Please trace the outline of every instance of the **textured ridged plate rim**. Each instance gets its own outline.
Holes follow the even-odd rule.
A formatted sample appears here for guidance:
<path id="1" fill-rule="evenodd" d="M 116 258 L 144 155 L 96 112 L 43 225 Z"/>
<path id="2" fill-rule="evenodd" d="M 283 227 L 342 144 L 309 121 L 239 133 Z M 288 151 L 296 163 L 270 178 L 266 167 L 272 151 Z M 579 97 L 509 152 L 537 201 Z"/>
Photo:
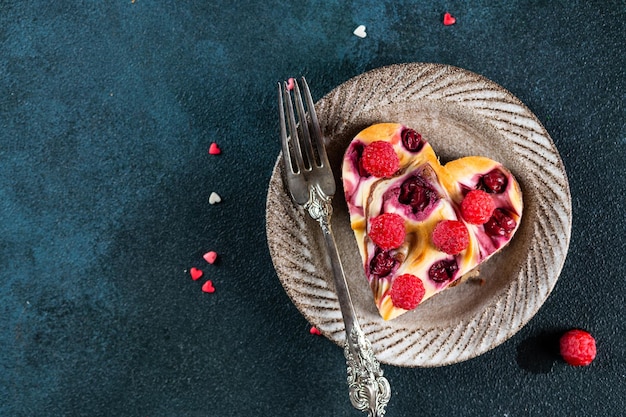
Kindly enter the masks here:
<path id="1" fill-rule="evenodd" d="M 514 173 L 523 189 L 525 210 L 520 228 L 508 247 L 488 261 L 480 271 L 486 285 L 464 283 L 445 291 L 397 319 L 385 321 L 377 314 L 350 226 L 341 187 L 333 199 L 334 214 L 332 222 L 359 320 L 381 362 L 397 366 L 429 367 L 453 364 L 475 357 L 503 343 L 520 330 L 537 312 L 555 286 L 566 258 L 571 233 L 572 213 L 568 181 L 560 156 L 550 136 L 534 114 L 518 99 L 501 86 L 475 73 L 454 66 L 426 63 L 407 63 L 377 68 L 346 81 L 316 103 L 316 108 L 337 182 L 341 184 L 340 165 L 343 152 L 352 138 L 365 127 L 378 122 L 398 122 L 414 128 L 424 135 L 444 162 L 462 156 L 481 154 L 500 161 Z M 301 313 L 328 338 L 341 346 L 344 341 L 343 324 L 329 265 L 323 255 L 325 250 L 319 228 L 302 209 L 292 203 L 284 186 L 281 158 L 279 154 L 270 179 L 266 204 L 266 234 L 271 257 L 281 284 Z"/>

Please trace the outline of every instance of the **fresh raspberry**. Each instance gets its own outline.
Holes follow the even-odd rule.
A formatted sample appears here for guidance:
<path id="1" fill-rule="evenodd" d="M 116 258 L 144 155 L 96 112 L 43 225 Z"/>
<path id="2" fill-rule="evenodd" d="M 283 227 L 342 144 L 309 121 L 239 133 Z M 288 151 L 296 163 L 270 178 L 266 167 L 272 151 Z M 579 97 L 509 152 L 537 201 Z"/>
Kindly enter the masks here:
<path id="1" fill-rule="evenodd" d="M 483 190 L 471 190 L 465 197 L 461 203 L 461 214 L 466 221 L 472 224 L 484 224 L 490 219 L 495 209 L 495 204 L 491 196 Z"/>
<path id="2" fill-rule="evenodd" d="M 388 250 L 397 248 L 404 243 L 406 233 L 404 220 L 400 215 L 393 213 L 385 213 L 370 219 L 370 225 L 369 236 L 377 246 L 384 250 Z"/>
<path id="3" fill-rule="evenodd" d="M 392 302 L 394 306 L 406 310 L 411 310 L 417 307 L 423 298 L 425 293 L 425 290 L 422 281 L 414 275 L 410 274 L 405 274 L 399 276 L 395 279 L 391 288 L 390 295 Z"/>
<path id="4" fill-rule="evenodd" d="M 432 233 L 432 242 L 439 250 L 451 255 L 455 255 L 461 252 L 467 248 L 469 244 L 469 233 L 464 223 L 454 220 L 443 220 L 438 223 Z"/>
<path id="5" fill-rule="evenodd" d="M 585 366 L 590 364 L 594 359 L 596 355 L 596 345 L 595 340 L 591 334 L 583 330 L 575 329 L 566 332 L 560 339 L 560 354 L 567 363 L 574 366 Z"/>
<path id="6" fill-rule="evenodd" d="M 361 162 L 363 168 L 369 173 L 377 177 L 391 177 L 399 168 L 399 159 L 391 143 L 384 141 L 375 141 L 366 146 L 363 151 Z"/>

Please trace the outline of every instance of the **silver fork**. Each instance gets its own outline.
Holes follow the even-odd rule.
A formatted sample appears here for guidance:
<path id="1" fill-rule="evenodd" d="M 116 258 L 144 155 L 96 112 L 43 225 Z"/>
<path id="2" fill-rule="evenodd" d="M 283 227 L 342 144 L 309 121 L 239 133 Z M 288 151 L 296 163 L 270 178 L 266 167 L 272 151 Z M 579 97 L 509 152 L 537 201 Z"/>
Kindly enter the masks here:
<path id="1" fill-rule="evenodd" d="M 307 210 L 310 216 L 320 224 L 330 257 L 336 290 L 346 331 L 346 341 L 344 345 L 344 353 L 346 360 L 350 401 L 355 408 L 368 413 L 368 417 L 379 417 L 384 415 L 391 395 L 390 386 L 382 371 L 371 346 L 358 322 L 331 227 L 332 206 L 331 201 L 336 189 L 336 185 L 327 156 L 325 146 L 309 88 L 303 76 L 301 82 L 304 95 L 304 103 L 297 80 L 293 85 L 293 104 L 292 95 L 286 82 L 278 85 L 279 118 L 283 156 L 287 183 L 292 200 Z"/>

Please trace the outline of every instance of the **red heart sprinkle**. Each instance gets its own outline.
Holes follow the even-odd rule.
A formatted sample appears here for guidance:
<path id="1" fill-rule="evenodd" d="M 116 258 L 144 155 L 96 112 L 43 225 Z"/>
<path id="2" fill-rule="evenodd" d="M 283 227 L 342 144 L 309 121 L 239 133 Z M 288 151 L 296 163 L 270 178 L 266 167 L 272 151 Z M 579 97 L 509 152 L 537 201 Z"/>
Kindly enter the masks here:
<path id="1" fill-rule="evenodd" d="M 314 326 L 312 326 L 309 331 L 311 335 L 321 335 L 321 332 Z"/>
<path id="2" fill-rule="evenodd" d="M 457 19 L 450 14 L 451 13 L 446 12 L 444 15 L 443 20 L 443 24 L 447 26 L 455 24 L 456 20 Z"/>
<path id="3" fill-rule="evenodd" d="M 221 153 L 221 149 L 219 147 L 216 143 L 211 143 L 208 153 L 212 155 L 217 155 Z"/>
<path id="4" fill-rule="evenodd" d="M 204 283 L 202 287 L 202 291 L 207 293 L 211 293 L 215 292 L 215 289 L 211 280 L 208 280 L 208 281 Z"/>
<path id="5" fill-rule="evenodd" d="M 214 264 L 217 258 L 217 253 L 214 251 L 209 251 L 203 255 L 203 258 L 210 264 Z"/>
<path id="6" fill-rule="evenodd" d="M 197 280 L 203 276 L 203 271 L 197 268 L 193 267 L 189 270 L 191 277 L 193 280 Z"/>
<path id="7" fill-rule="evenodd" d="M 289 78 L 287 84 L 287 89 L 289 90 L 293 90 L 294 88 L 294 78 Z"/>

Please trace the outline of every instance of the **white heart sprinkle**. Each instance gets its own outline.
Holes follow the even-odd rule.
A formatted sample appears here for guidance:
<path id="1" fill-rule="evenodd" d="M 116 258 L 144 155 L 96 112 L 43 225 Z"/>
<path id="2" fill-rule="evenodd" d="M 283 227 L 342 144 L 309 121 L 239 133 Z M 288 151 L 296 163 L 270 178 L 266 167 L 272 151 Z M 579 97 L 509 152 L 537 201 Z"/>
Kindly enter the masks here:
<path id="1" fill-rule="evenodd" d="M 358 37 L 361 38 L 365 38 L 367 35 L 366 31 L 366 27 L 364 25 L 360 25 L 354 30 L 353 34 Z"/>
<path id="2" fill-rule="evenodd" d="M 215 204 L 221 202 L 221 197 L 217 194 L 218 193 L 212 192 L 209 197 L 209 203 L 211 204 Z"/>

